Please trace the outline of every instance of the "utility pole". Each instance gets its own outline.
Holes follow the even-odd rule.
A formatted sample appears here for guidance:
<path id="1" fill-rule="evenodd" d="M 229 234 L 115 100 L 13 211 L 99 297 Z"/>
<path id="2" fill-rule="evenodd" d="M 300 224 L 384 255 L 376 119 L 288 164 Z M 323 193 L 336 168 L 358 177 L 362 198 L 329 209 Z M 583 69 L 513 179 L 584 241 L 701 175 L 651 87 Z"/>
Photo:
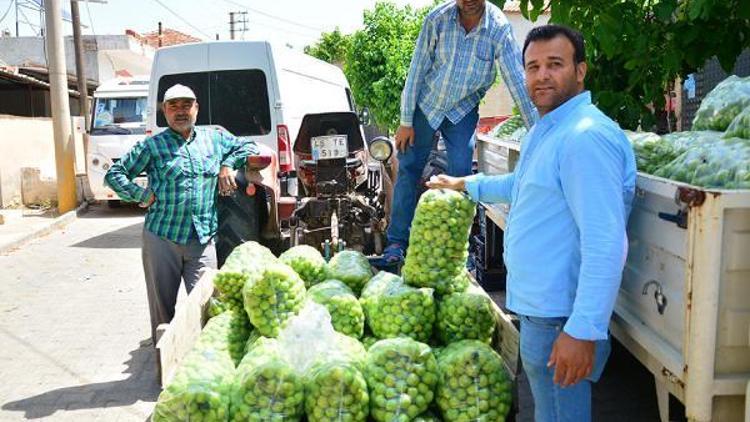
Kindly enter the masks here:
<path id="1" fill-rule="evenodd" d="M 68 98 L 67 77 L 63 40 L 61 0 L 46 0 L 44 9 L 46 25 L 46 36 L 47 50 L 49 57 L 49 75 L 55 149 L 57 181 L 58 207 L 59 212 L 63 213 L 73 210 L 76 206 L 76 195 L 74 161 L 74 147 L 71 134 L 71 123 Z"/>
<path id="2" fill-rule="evenodd" d="M 240 31 L 242 35 L 241 38 L 244 39 L 244 34 L 247 30 L 247 22 L 248 24 L 247 17 L 247 11 L 238 12 L 238 14 L 240 14 L 242 18 L 236 22 L 243 25 L 239 31 Z"/>
<path id="3" fill-rule="evenodd" d="M 230 39 L 234 40 L 237 32 L 244 34 L 247 30 L 247 11 L 242 11 L 240 12 L 229 12 L 230 22 L 229 20 L 230 30 Z M 236 19 L 235 15 L 240 15 L 241 17 L 240 19 Z M 237 27 L 240 23 L 242 26 L 238 28 Z"/>
<path id="4" fill-rule="evenodd" d="M 78 0 L 71 0 L 71 14 L 73 30 L 77 79 L 78 90 L 80 94 L 79 101 L 80 111 L 85 119 L 85 127 L 89 129 L 90 121 L 90 115 L 89 111 L 87 83 L 85 70 L 84 53 L 81 33 L 80 18 L 78 4 Z"/>
<path id="5" fill-rule="evenodd" d="M 162 23 L 160 20 L 158 23 L 158 47 L 161 48 L 162 46 L 162 42 L 163 32 Z"/>
<path id="6" fill-rule="evenodd" d="M 235 12 L 229 12 L 230 22 L 229 20 L 230 30 L 230 39 L 233 40 L 235 39 L 235 34 L 234 36 L 235 30 L 234 28 L 235 24 L 235 20 L 234 18 Z"/>

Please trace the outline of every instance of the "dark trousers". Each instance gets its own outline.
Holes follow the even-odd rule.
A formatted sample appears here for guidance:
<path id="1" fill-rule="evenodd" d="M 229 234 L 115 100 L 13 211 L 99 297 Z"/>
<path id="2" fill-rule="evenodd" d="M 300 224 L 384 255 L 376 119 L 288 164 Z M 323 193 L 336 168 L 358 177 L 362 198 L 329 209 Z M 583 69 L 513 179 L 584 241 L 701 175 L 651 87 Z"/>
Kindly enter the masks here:
<path id="1" fill-rule="evenodd" d="M 187 244 L 181 245 L 160 237 L 144 229 L 143 234 L 142 257 L 147 289 L 150 315 L 152 340 L 156 343 L 156 328 L 163 323 L 169 323 L 174 315 L 176 302 L 180 284 L 184 279 L 186 289 L 189 294 L 207 267 L 216 269 L 217 263 L 215 243 L 213 239 L 205 244 L 200 244 L 197 239 L 193 239 Z"/>
<path id="2" fill-rule="evenodd" d="M 405 247 L 408 243 L 411 224 L 414 215 L 417 202 L 418 184 L 434 145 L 434 135 L 439 129 L 445 142 L 448 161 L 447 173 L 452 176 L 465 176 L 471 174 L 475 139 L 475 132 L 478 119 L 478 108 L 467 114 L 460 122 L 453 124 L 446 118 L 437 129 L 432 128 L 421 110 L 417 107 L 414 116 L 413 127 L 415 132 L 414 145 L 407 147 L 405 152 L 398 152 L 398 173 L 393 195 L 393 206 L 391 210 L 391 219 L 387 234 L 389 243 L 398 243 Z"/>

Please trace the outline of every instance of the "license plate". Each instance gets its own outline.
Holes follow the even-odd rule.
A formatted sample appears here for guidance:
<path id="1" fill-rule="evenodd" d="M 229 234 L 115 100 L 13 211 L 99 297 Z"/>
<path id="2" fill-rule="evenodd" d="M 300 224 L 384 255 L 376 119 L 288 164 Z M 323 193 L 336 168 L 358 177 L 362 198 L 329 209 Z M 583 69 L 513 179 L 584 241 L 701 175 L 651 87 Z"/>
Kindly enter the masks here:
<path id="1" fill-rule="evenodd" d="M 348 156 L 347 135 L 329 135 L 325 136 L 314 137 L 311 139 L 312 147 L 312 156 L 314 161 L 341 158 L 345 158 Z"/>

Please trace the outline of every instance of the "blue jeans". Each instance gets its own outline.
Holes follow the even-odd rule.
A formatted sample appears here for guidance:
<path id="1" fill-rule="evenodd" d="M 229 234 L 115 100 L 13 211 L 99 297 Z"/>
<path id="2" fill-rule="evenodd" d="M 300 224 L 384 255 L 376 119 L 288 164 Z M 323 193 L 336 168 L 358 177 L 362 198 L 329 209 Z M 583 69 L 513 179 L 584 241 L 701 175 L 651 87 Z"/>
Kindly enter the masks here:
<path id="1" fill-rule="evenodd" d="M 413 125 L 415 134 L 414 145 L 407 148 L 405 152 L 398 152 L 399 169 L 394 190 L 390 224 L 387 235 L 390 243 L 398 243 L 405 246 L 408 244 L 410 226 L 414 215 L 417 199 L 418 185 L 433 146 L 434 135 L 439 130 L 444 138 L 448 162 L 448 174 L 454 176 L 465 176 L 471 174 L 473 153 L 475 144 L 475 131 L 478 120 L 478 107 L 467 114 L 460 122 L 453 124 L 446 118 L 437 129 L 433 129 L 418 106 L 414 114 Z"/>
<path id="2" fill-rule="evenodd" d="M 588 378 L 574 385 L 563 388 L 553 383 L 554 367 L 548 368 L 547 366 L 554 342 L 562 331 L 567 318 L 563 317 L 555 318 L 545 318 L 524 316 L 518 315 L 521 323 L 520 338 L 520 350 L 523 366 L 528 378 L 534 400 L 535 411 L 534 420 L 538 422 L 560 422 L 565 421 L 586 422 L 591 420 L 591 387 L 600 377 L 610 353 L 611 347 L 610 340 L 597 341 L 595 347 L 595 359 L 592 373 Z"/>

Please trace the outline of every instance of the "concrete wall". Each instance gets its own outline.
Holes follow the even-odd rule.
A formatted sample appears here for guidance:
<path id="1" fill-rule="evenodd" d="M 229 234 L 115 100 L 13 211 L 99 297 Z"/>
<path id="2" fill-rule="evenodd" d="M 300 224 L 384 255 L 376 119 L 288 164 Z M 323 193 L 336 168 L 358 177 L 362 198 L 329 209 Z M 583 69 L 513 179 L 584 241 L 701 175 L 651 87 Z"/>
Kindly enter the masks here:
<path id="1" fill-rule="evenodd" d="M 49 189 L 50 183 L 54 183 L 56 179 L 55 154 L 52 120 L 44 117 L 34 118 L 0 115 L 0 150 L 0 208 L 21 204 L 22 198 L 33 198 L 35 202 L 46 199 L 55 199 Z M 83 173 L 85 164 L 83 151 L 82 118 L 76 117 L 73 122 L 74 144 L 76 155 L 76 173 Z M 23 170 L 24 168 L 37 169 L 33 170 Z M 22 187 L 27 191 L 22 193 Z"/>
<path id="2" fill-rule="evenodd" d="M 151 66 L 155 50 L 146 44 L 139 41 L 132 37 L 124 35 L 125 36 L 116 35 L 118 36 L 100 36 L 96 38 L 98 70 L 97 76 L 100 83 L 116 77 L 118 71 L 126 70 L 133 76 L 150 74 Z"/>
<path id="3" fill-rule="evenodd" d="M 512 108 L 514 104 L 513 100 L 498 70 L 498 77 L 499 81 L 488 91 L 479 109 L 480 117 L 503 115 L 508 115 L 512 113 Z M 513 12 L 509 13 L 505 12 L 512 26 L 514 34 L 520 50 L 522 49 L 525 38 L 528 33 L 533 27 L 543 25 L 547 23 L 549 19 L 549 15 L 543 15 L 538 18 L 536 22 L 531 22 L 527 20 L 519 13 Z"/>
<path id="4" fill-rule="evenodd" d="M 43 37 L 2 37 L 0 40 L 0 58 L 9 65 L 14 66 L 34 66 L 47 67 L 46 50 Z M 92 37 L 84 37 L 84 49 L 85 71 L 89 79 L 97 79 L 99 71 L 98 67 L 96 43 Z M 75 75 L 76 69 L 75 62 L 74 49 L 72 37 L 66 37 L 64 45 L 66 60 L 66 69 L 68 74 Z"/>

